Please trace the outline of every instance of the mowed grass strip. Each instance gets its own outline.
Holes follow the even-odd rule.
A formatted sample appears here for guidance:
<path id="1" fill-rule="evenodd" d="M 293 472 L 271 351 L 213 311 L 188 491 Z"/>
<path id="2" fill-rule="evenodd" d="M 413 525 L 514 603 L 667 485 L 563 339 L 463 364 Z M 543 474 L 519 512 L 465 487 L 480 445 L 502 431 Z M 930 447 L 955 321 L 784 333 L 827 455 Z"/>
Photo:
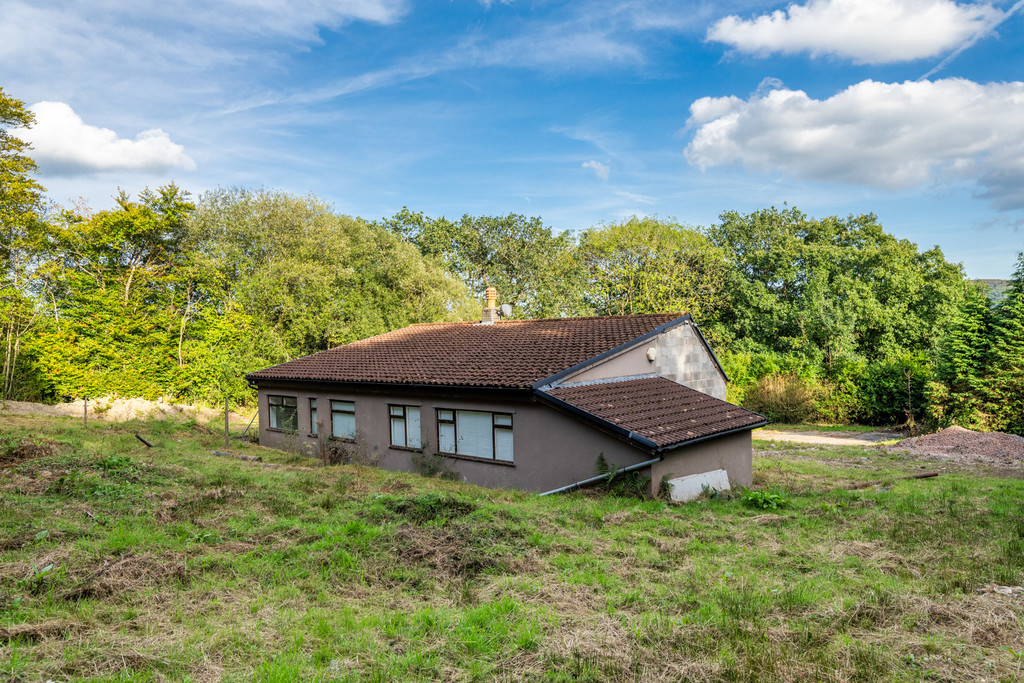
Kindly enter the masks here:
<path id="1" fill-rule="evenodd" d="M 262 464 L 213 455 L 222 437 L 202 425 L 158 422 L 81 426 L 72 419 L 9 418 L 0 432 L 0 679 L 18 681 L 564 680 L 722 680 L 733 681 L 1017 680 L 1024 675 L 1024 602 L 1012 597 L 974 592 L 986 584 L 1024 584 L 1024 481 L 963 470 L 920 481 L 897 478 L 939 466 L 872 449 L 756 444 L 755 487 L 788 503 L 775 510 L 756 509 L 725 495 L 681 506 L 585 493 L 545 498 L 351 465 L 320 467 L 304 458 L 237 442 L 235 453 L 263 456 Z M 885 484 L 853 492 L 843 486 L 877 479 Z M 138 431 L 156 445 L 150 450 L 133 437 Z"/>

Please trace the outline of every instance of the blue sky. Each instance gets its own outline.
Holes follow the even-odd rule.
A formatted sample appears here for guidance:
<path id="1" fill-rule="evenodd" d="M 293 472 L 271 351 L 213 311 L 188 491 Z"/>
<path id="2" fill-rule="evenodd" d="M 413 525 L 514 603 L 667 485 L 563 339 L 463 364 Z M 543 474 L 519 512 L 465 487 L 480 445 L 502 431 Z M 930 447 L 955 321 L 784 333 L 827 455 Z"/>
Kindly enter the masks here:
<path id="1" fill-rule="evenodd" d="M 342 213 L 372 218 L 391 215 L 405 205 L 433 216 L 519 213 L 539 217 L 556 230 L 576 230 L 638 214 L 654 214 L 694 225 L 709 225 L 724 210 L 748 211 L 787 202 L 813 216 L 874 212 L 889 231 L 927 248 L 936 243 L 972 277 L 1009 277 L 1024 236 L 1024 2 L 958 2 L 950 0 L 805 0 L 797 3 L 600 1 L 582 3 L 371 0 L 184 0 L 175 3 L 113 0 L 0 0 L 0 87 L 33 107 L 39 123 L 29 132 L 50 198 L 63 204 L 82 196 L 95 208 L 108 207 L 118 186 L 131 192 L 173 181 L 193 193 L 229 186 L 277 188 L 327 199 Z"/>

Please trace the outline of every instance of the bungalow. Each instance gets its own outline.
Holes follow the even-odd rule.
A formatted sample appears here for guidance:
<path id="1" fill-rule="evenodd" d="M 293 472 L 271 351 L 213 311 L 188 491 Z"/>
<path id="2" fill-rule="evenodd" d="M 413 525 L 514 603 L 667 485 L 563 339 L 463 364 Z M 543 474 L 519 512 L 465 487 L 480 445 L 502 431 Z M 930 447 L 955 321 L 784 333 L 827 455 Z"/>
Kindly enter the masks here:
<path id="1" fill-rule="evenodd" d="M 536 320 L 501 320 L 490 290 L 482 322 L 417 324 L 247 374 L 247 379 L 258 391 L 260 444 L 312 453 L 337 445 L 359 459 L 395 471 L 415 471 L 434 461 L 465 482 L 546 493 L 576 486 L 594 477 L 598 455 L 622 470 L 637 470 L 651 479 L 651 494 L 665 481 L 678 499 L 692 497 L 706 483 L 719 488 L 752 483 L 751 430 L 768 423 L 763 416 L 725 402 L 726 375 L 690 314 L 656 314 Z"/>

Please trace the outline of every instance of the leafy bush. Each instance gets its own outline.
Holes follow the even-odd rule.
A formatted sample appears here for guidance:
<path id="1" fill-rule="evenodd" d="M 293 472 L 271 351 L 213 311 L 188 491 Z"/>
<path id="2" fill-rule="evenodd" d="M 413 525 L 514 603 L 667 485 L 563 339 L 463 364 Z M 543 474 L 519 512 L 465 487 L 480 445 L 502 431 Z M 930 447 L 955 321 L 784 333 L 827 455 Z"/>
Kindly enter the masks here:
<path id="1" fill-rule="evenodd" d="M 790 373 L 776 373 L 758 380 L 747 392 L 743 403 L 744 407 L 762 414 L 776 421 L 795 423 L 808 421 L 816 417 L 816 400 L 818 393 L 815 386 L 810 382 Z"/>
<path id="2" fill-rule="evenodd" d="M 756 491 L 746 490 L 741 498 L 742 503 L 748 507 L 765 510 L 777 510 L 787 507 L 791 504 L 791 500 L 778 493 L 767 491 Z"/>

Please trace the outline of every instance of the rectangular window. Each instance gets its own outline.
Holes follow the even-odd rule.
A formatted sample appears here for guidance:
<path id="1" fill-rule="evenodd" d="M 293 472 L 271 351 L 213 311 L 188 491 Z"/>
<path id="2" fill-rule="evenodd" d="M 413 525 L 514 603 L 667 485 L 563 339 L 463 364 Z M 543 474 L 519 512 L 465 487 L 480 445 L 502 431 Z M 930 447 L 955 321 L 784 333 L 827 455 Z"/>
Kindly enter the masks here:
<path id="1" fill-rule="evenodd" d="M 317 411 L 317 400 L 316 398 L 309 399 L 310 419 L 310 433 L 315 436 L 318 434 Z"/>
<path id="2" fill-rule="evenodd" d="M 420 408 L 416 406 L 389 405 L 389 411 L 391 438 L 391 445 L 419 450 L 422 446 L 420 420 Z"/>
<path id="3" fill-rule="evenodd" d="M 284 431 L 297 431 L 298 421 L 297 398 L 293 397 L 272 395 L 268 395 L 269 417 L 269 428 Z"/>
<path id="4" fill-rule="evenodd" d="M 348 401 L 330 400 L 331 411 L 332 437 L 347 440 L 355 440 L 356 436 L 355 407 L 354 402 Z"/>
<path id="5" fill-rule="evenodd" d="M 437 410 L 439 452 L 510 462 L 513 462 L 513 448 L 512 415 L 505 413 L 495 413 L 479 411 L 449 410 Z"/>

